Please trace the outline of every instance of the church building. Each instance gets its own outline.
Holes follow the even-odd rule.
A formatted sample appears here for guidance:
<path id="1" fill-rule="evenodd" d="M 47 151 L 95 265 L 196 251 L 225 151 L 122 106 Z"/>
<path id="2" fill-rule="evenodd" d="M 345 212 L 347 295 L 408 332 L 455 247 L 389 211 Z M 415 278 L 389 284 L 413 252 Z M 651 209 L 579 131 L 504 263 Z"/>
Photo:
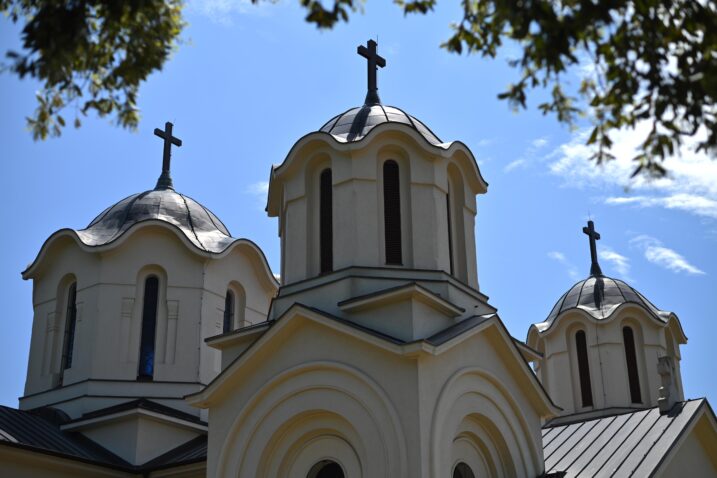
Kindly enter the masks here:
<path id="1" fill-rule="evenodd" d="M 470 149 L 460 141 L 443 142 L 426 125 L 398 107 L 384 105 L 378 95 L 377 70 L 387 64 L 371 41 L 357 49 L 368 65 L 368 90 L 363 104 L 336 116 L 295 143 L 281 163 L 271 169 L 266 212 L 278 221 L 281 257 L 278 282 L 260 248 L 249 239 L 236 238 L 206 206 L 175 189 L 170 173 L 171 153 L 182 145 L 169 123 L 154 132 L 164 143 L 163 168 L 155 188 L 129 196 L 104 210 L 83 229 L 61 229 L 50 236 L 21 277 L 32 281 L 34 317 L 25 389 L 18 408 L 0 407 L 0 477 L 472 478 L 491 477 L 717 477 L 717 419 L 707 399 L 684 400 L 680 357 L 689 329 L 673 312 L 661 310 L 626 282 L 602 274 L 595 246 L 600 236 L 591 220 L 584 229 L 591 251 L 590 275 L 567 289 L 547 317 L 537 317 L 524 342 L 510 334 L 478 279 L 475 233 L 478 200 L 489 188 Z"/>

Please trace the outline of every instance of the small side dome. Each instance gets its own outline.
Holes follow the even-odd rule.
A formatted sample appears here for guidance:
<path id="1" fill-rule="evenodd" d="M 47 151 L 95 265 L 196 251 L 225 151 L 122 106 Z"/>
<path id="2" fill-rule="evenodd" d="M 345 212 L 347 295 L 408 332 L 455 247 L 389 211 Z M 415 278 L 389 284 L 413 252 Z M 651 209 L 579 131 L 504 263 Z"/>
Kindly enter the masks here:
<path id="1" fill-rule="evenodd" d="M 177 227 L 196 247 L 207 252 L 219 253 L 234 241 L 225 225 L 212 212 L 196 201 L 171 189 L 154 189 L 130 196 L 109 207 L 98 216 L 84 229 L 76 232 L 81 239 L 87 246 L 100 246 L 105 245 L 119 238 L 134 225 L 144 221 L 155 220 L 165 222 Z"/>
<path id="2" fill-rule="evenodd" d="M 601 276 L 591 276 L 576 283 L 559 299 L 544 322 L 535 325 L 539 332 L 545 331 L 552 325 L 556 318 L 564 312 L 574 309 L 580 309 L 588 313 L 597 320 L 608 319 L 619 306 L 626 303 L 637 304 L 650 312 L 659 321 L 667 323 L 672 312 L 660 310 L 640 293 L 623 281 L 600 275 Z"/>
<path id="3" fill-rule="evenodd" d="M 385 123 L 399 123 L 407 125 L 421 134 L 430 144 L 438 146 L 444 144 L 425 124 L 397 107 L 383 105 L 379 104 L 368 104 L 350 109 L 343 113 L 332 118 L 320 128 L 321 132 L 329 133 L 341 142 L 356 142 L 364 138 L 375 126 Z"/>

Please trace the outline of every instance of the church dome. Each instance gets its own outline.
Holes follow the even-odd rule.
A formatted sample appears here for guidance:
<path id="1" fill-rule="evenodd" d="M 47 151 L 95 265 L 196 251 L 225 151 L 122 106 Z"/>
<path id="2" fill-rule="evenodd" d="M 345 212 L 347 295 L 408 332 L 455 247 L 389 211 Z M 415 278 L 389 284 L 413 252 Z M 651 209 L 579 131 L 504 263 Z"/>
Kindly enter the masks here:
<path id="1" fill-rule="evenodd" d="M 115 241 L 136 224 L 147 221 L 160 221 L 174 226 L 182 232 L 186 238 L 198 248 L 207 252 L 219 253 L 234 241 L 225 225 L 208 209 L 193 199 L 170 188 L 158 188 L 129 196 L 106 209 L 84 229 L 76 231 L 82 242 L 89 246 L 102 246 Z"/>
<path id="2" fill-rule="evenodd" d="M 379 103 L 375 104 L 365 104 L 360 107 L 352 108 L 332 118 L 321 127 L 319 131 L 329 133 L 340 142 L 356 142 L 364 138 L 375 126 L 385 123 L 397 123 L 404 124 L 415 130 L 429 142 L 434 145 L 441 145 L 442 141 L 422 122 L 399 108 L 391 106 L 386 106 Z"/>
<path id="3" fill-rule="evenodd" d="M 598 321 L 608 319 L 619 306 L 627 303 L 636 304 L 648 311 L 653 317 L 662 322 L 666 323 L 671 313 L 659 309 L 654 305 L 639 292 L 623 281 L 601 275 L 591 276 L 574 284 L 557 302 L 544 322 L 535 325 L 540 332 L 547 330 L 562 313 L 570 310 L 579 309 L 585 311 Z"/>

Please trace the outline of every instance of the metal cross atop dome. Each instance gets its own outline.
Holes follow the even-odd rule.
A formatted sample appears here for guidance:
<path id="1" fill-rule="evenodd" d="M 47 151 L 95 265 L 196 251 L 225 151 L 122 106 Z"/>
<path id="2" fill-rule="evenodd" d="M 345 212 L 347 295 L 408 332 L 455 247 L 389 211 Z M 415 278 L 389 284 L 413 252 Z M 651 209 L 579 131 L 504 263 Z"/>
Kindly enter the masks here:
<path id="1" fill-rule="evenodd" d="M 377 43 L 373 40 L 369 40 L 366 46 L 360 45 L 357 49 L 357 53 L 368 60 L 368 90 L 365 101 L 365 104 L 369 105 L 374 104 L 380 104 L 380 100 L 378 95 L 377 78 L 377 67 L 386 67 L 386 60 L 377 54 Z"/>
<path id="2" fill-rule="evenodd" d="M 157 182 L 155 189 L 173 189 L 173 184 L 170 174 L 171 148 L 172 144 L 181 147 L 182 141 L 172 135 L 173 124 L 170 122 L 166 122 L 164 131 L 155 127 L 154 134 L 164 140 L 163 159 L 162 172 Z"/>
<path id="3" fill-rule="evenodd" d="M 600 234 L 595 230 L 593 221 L 589 219 L 587 227 L 583 227 L 583 231 L 589 238 L 590 243 L 591 261 L 591 267 L 590 272 L 591 276 L 601 276 L 602 272 L 600 267 L 598 263 L 598 259 L 596 245 L 596 241 L 600 239 Z"/>

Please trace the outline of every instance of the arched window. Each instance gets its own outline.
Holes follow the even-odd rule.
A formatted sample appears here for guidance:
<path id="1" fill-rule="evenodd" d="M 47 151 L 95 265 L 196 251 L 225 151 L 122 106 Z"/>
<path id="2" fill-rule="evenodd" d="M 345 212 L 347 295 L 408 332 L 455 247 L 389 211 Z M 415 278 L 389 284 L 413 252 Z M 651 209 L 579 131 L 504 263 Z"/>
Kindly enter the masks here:
<path id="1" fill-rule="evenodd" d="M 474 474 L 470 467 L 466 464 L 462 462 L 456 465 L 453 472 L 453 478 L 475 478 Z"/>
<path id="2" fill-rule="evenodd" d="M 321 274 L 333 271 L 333 242 L 332 219 L 332 170 L 327 168 L 322 171 L 320 175 L 319 235 L 320 257 L 320 272 Z"/>
<path id="3" fill-rule="evenodd" d="M 234 325 L 235 309 L 235 299 L 234 294 L 231 290 L 227 290 L 225 298 L 225 303 L 223 321 L 223 332 L 225 333 L 229 332 L 233 329 Z"/>
<path id="4" fill-rule="evenodd" d="M 309 472 L 306 478 L 345 478 L 344 472 L 340 465 L 332 461 L 328 460 L 322 460 L 314 465 Z"/>
<path id="5" fill-rule="evenodd" d="M 74 342 L 77 316 L 76 298 L 77 282 L 72 282 L 68 288 L 67 299 L 67 304 L 65 316 L 65 324 L 63 340 L 60 377 L 60 383 L 61 385 L 64 371 L 72 367 Z"/>
<path id="6" fill-rule="evenodd" d="M 623 336 L 630 391 L 630 394 L 632 403 L 642 403 L 641 394 L 635 345 L 633 330 L 626 325 L 623 329 Z"/>
<path id="7" fill-rule="evenodd" d="M 386 264 L 398 265 L 402 265 L 401 209 L 400 196 L 400 186 L 399 167 L 397 163 L 391 159 L 383 163 L 383 183 L 384 217 L 385 247 Z"/>
<path id="8" fill-rule="evenodd" d="M 155 276 L 150 276 L 145 280 L 141 332 L 138 378 L 149 380 L 153 379 L 155 352 L 155 344 L 158 306 L 159 284 L 159 279 Z"/>
<path id="9" fill-rule="evenodd" d="M 576 348 L 582 403 L 582 407 L 589 407 L 593 406 L 593 402 L 590 375 L 586 338 L 585 332 L 581 330 L 576 333 L 575 339 L 576 341 Z"/>

